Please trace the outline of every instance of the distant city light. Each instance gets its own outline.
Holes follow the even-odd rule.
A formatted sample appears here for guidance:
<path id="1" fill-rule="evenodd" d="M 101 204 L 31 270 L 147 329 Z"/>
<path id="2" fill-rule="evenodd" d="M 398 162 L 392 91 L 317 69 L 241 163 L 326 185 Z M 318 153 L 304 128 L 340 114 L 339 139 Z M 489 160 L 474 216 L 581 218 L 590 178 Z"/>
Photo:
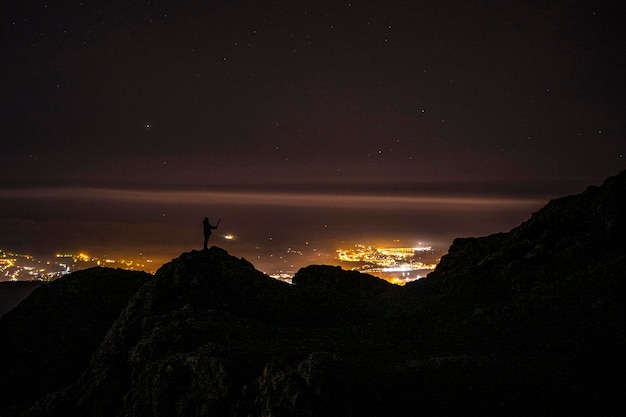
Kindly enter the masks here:
<path id="1" fill-rule="evenodd" d="M 134 270 L 142 270 L 147 272 L 154 273 L 153 267 L 146 267 L 145 263 L 152 263 L 154 260 L 148 259 L 128 260 L 107 258 L 101 259 L 82 253 L 75 254 L 71 253 L 58 253 L 55 255 L 56 261 L 48 260 L 39 260 L 31 255 L 8 252 L 0 249 L 0 281 L 29 281 L 33 280 L 46 281 L 51 281 L 71 272 L 96 266 L 106 265 L 112 267 Z M 45 268 L 40 267 L 45 264 Z"/>
<path id="2" fill-rule="evenodd" d="M 351 270 L 377 275 L 391 283 L 403 285 L 407 282 L 413 281 L 423 276 L 416 274 L 411 277 L 411 272 L 424 271 L 430 271 L 435 269 L 438 259 L 434 259 L 434 252 L 432 246 L 408 247 L 398 247 L 382 248 L 357 244 L 353 247 L 348 249 L 336 249 L 337 259 L 343 262 L 348 262 L 357 265 Z M 433 262 L 423 261 L 422 256 L 431 255 Z M 388 274 L 401 274 L 402 278 Z"/>

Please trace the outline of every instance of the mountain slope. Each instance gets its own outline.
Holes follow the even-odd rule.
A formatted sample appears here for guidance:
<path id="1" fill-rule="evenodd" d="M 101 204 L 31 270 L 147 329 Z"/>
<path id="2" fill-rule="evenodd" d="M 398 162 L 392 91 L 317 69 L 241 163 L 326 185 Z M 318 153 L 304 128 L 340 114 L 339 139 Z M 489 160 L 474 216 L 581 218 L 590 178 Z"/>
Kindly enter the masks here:
<path id="1" fill-rule="evenodd" d="M 142 287 L 122 312 L 96 352 L 86 373 L 66 391 L 39 403 L 36 415 L 120 416 L 141 415 L 232 415 L 237 409 L 273 413 L 284 407 L 290 413 L 325 400 L 305 381 L 317 366 L 325 370 L 337 362 L 337 355 L 356 341 L 343 334 L 374 315 L 354 314 L 359 297 L 329 292 L 323 284 L 298 287 L 274 280 L 256 270 L 247 261 L 230 256 L 221 248 L 213 247 L 207 250 L 186 253 L 159 269 L 154 279 Z M 287 395 L 278 403 L 265 403 L 276 395 Z M 341 345 L 335 354 L 323 352 L 333 345 Z M 290 404 L 299 396 L 310 398 L 301 404 Z M 333 267 L 317 267 L 322 275 Z M 285 384 L 286 393 L 273 384 Z M 392 286 L 379 279 L 383 289 Z M 321 408 L 331 414 L 331 405 Z M 322 387 L 325 394 L 332 387 Z M 341 317 L 346 311 L 348 319 Z"/>
<path id="2" fill-rule="evenodd" d="M 17 306 L 0 319 L 0 402 L 3 406 L 36 398 L 46 393 L 60 389 L 76 379 L 84 371 L 92 354 L 101 342 L 108 329 L 132 296 L 142 284 L 150 280 L 152 276 L 146 273 L 105 268 L 94 268 L 74 273 L 38 288 Z"/>
<path id="3" fill-rule="evenodd" d="M 445 293 L 459 297 L 487 303 L 502 302 L 542 295 L 560 298 L 564 302 L 594 303 L 593 297 L 606 297 L 609 293 L 624 294 L 624 268 L 626 264 L 626 170 L 610 178 L 599 187 L 593 186 L 580 194 L 552 200 L 527 221 L 507 233 L 500 233 L 486 237 L 456 239 L 434 272 L 427 279 Z M 575 299 L 567 300 L 570 292 Z"/>

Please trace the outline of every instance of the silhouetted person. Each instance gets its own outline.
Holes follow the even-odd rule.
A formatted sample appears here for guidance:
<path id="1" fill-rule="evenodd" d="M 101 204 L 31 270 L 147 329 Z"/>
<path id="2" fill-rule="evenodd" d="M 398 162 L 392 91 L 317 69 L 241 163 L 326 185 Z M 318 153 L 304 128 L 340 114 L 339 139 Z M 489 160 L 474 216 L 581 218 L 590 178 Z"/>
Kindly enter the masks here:
<path id="1" fill-rule="evenodd" d="M 212 232 L 211 231 L 217 228 L 221 220 L 222 219 L 218 219 L 218 221 L 215 226 L 213 226 L 209 223 L 209 219 L 208 218 L 204 218 L 203 222 L 204 238 L 204 242 L 203 247 L 206 251 L 207 245 Z"/>

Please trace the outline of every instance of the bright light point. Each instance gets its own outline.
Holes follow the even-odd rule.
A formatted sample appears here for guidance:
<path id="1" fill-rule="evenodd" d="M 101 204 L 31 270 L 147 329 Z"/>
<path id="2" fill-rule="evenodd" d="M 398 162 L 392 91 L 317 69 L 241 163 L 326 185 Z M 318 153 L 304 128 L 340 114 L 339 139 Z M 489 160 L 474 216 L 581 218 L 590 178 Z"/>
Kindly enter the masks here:
<path id="1" fill-rule="evenodd" d="M 151 125 L 150 123 L 145 123 L 145 127 L 146 129 L 150 129 Z"/>
<path id="2" fill-rule="evenodd" d="M 226 235 L 223 236 L 223 237 L 228 240 L 233 240 L 234 238 L 234 236 L 230 234 Z"/>

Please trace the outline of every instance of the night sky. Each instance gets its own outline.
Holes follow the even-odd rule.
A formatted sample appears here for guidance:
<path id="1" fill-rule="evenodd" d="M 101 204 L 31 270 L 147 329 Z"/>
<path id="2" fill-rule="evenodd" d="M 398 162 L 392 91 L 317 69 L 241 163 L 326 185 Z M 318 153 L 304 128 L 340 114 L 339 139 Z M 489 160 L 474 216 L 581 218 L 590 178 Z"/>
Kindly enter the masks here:
<path id="1" fill-rule="evenodd" d="M 222 222 L 210 241 L 266 270 L 293 269 L 314 262 L 330 262 L 335 248 L 360 243 L 412 246 L 429 243 L 445 251 L 454 237 L 481 235 L 511 229 L 552 198 L 578 192 L 625 168 L 626 52 L 626 21 L 619 1 L 86 1 L 2 1 L 1 5 L 0 248 L 35 253 L 84 250 L 95 255 L 144 254 L 164 261 L 202 245 L 202 217 Z"/>

